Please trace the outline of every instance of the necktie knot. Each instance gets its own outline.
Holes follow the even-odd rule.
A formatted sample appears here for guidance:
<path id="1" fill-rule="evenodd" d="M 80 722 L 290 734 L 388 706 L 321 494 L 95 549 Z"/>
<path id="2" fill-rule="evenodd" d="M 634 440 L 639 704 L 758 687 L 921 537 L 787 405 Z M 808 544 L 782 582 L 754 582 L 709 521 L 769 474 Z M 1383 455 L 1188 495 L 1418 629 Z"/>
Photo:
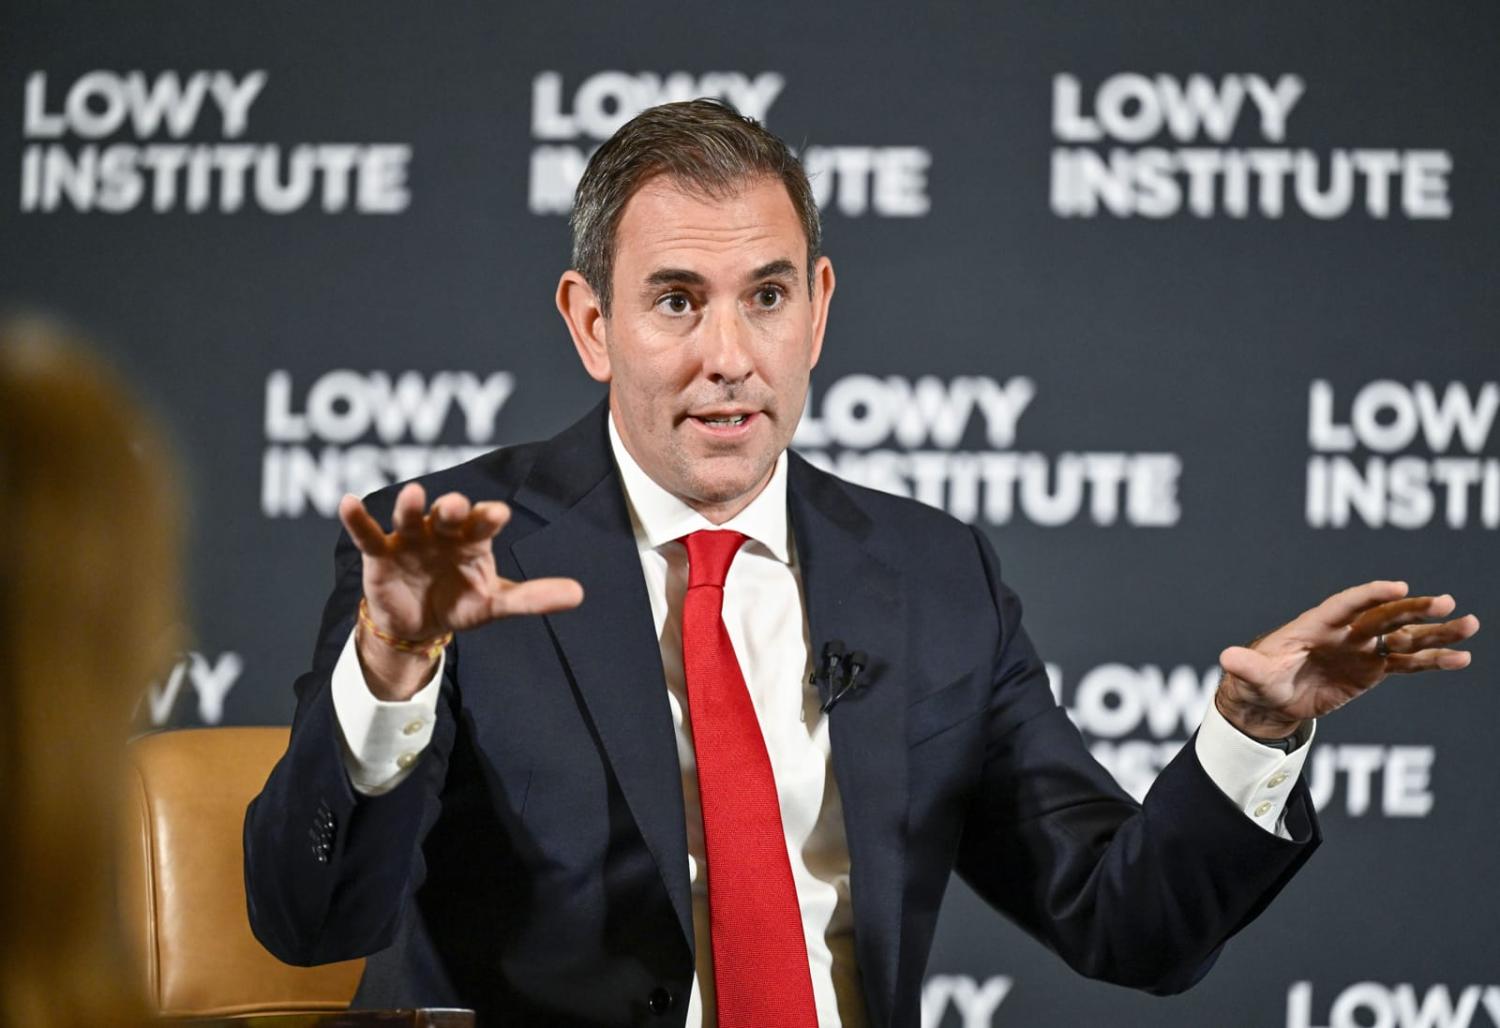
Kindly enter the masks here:
<path id="1" fill-rule="evenodd" d="M 689 589 L 701 586 L 723 587 L 731 564 L 736 554 L 748 537 L 736 531 L 714 530 L 700 530 L 683 537 L 689 560 Z"/>

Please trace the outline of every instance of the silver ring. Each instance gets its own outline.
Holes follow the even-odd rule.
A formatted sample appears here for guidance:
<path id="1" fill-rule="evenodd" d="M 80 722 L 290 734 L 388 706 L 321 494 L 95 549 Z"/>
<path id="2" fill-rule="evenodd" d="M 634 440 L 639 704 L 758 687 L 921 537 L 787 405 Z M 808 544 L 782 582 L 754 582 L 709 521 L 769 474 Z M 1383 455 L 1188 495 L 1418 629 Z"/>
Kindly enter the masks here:
<path id="1" fill-rule="evenodd" d="M 1386 643 L 1384 633 L 1377 636 L 1375 651 L 1376 655 L 1384 659 L 1390 655 L 1390 651 Z"/>

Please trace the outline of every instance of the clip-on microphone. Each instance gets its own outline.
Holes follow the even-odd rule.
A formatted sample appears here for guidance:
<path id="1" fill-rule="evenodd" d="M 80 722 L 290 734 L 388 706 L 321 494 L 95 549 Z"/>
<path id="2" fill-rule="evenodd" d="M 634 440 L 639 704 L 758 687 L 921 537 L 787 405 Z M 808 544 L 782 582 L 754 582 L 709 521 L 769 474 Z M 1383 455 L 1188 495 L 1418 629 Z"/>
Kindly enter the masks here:
<path id="1" fill-rule="evenodd" d="M 822 665 L 812 674 L 812 684 L 818 686 L 820 695 L 825 698 L 819 710 L 826 715 L 845 696 L 860 687 L 859 677 L 869 664 L 868 655 L 860 649 L 847 654 L 842 640 L 833 640 L 824 645 L 822 653 Z"/>

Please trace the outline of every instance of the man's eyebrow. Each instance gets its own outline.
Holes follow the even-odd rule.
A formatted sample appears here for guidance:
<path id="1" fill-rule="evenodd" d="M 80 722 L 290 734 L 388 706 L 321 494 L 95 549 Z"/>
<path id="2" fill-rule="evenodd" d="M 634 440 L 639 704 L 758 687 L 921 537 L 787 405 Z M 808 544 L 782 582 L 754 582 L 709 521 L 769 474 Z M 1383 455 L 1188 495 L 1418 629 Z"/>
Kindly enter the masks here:
<path id="1" fill-rule="evenodd" d="M 757 280 L 778 277 L 789 278 L 794 284 L 798 277 L 798 272 L 796 264 L 790 260 L 784 258 L 770 262 L 755 269 L 746 278 L 750 280 Z"/>
<path id="2" fill-rule="evenodd" d="M 666 267 L 657 269 L 645 278 L 644 287 L 649 289 L 667 285 L 686 285 L 701 286 L 706 284 L 706 278 L 699 273 L 688 269 Z M 747 281 L 752 281 L 778 277 L 787 278 L 794 282 L 799 278 L 796 264 L 788 259 L 782 258 L 767 263 L 752 270 L 746 277 Z"/>
<path id="3" fill-rule="evenodd" d="M 669 268 L 661 268 L 652 272 L 644 282 L 647 288 L 673 284 L 681 284 L 701 286 L 705 284 L 706 280 L 701 274 L 687 269 Z"/>

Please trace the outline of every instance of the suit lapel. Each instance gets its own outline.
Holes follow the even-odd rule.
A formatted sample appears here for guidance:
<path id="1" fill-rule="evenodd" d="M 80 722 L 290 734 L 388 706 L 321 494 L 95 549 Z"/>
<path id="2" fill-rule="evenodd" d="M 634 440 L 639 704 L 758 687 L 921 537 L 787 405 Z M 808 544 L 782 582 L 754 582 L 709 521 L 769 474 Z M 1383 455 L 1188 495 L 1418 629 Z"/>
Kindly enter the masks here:
<path id="1" fill-rule="evenodd" d="M 871 1024 L 889 1024 L 894 1002 L 900 945 L 907 804 L 905 725 L 906 624 L 904 592 L 899 574 L 876 558 L 862 545 L 871 523 L 836 480 L 815 470 L 791 453 L 789 471 L 789 507 L 806 597 L 810 641 L 815 660 L 825 642 L 836 639 L 868 653 L 872 664 L 864 679 L 868 685 L 840 701 L 828 715 L 834 771 L 840 792 L 851 859 L 851 887 L 857 954 Z"/>
<path id="2" fill-rule="evenodd" d="M 659 869 L 689 947 L 694 943 L 682 790 L 676 742 L 649 600 L 622 488 L 609 451 L 602 403 L 592 414 L 547 444 L 514 500 L 548 522 L 512 545 L 511 552 L 526 577 L 567 576 L 582 582 L 586 599 L 580 608 L 545 618 L 562 654 L 628 806 Z"/>

